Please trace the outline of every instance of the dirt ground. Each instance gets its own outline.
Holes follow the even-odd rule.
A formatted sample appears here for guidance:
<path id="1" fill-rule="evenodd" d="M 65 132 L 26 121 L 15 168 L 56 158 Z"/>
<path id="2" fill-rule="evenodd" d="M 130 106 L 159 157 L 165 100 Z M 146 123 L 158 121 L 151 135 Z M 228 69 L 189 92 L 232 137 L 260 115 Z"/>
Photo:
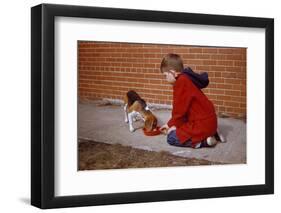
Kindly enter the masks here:
<path id="1" fill-rule="evenodd" d="M 173 155 L 165 151 L 159 152 L 149 151 L 133 148 L 128 146 L 124 146 L 119 144 L 109 144 L 92 141 L 84 140 L 79 140 L 79 155 L 78 170 L 92 170 L 111 169 L 134 168 L 162 167 L 183 166 L 208 165 L 219 164 L 205 160 L 200 160 L 193 158 L 186 158 Z"/>

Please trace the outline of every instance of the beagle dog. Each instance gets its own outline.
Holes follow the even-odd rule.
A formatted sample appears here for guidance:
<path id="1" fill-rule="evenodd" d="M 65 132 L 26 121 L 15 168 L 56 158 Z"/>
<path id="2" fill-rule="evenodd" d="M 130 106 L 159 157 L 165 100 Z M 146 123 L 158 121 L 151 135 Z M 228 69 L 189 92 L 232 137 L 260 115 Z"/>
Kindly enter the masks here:
<path id="1" fill-rule="evenodd" d="M 135 91 L 131 90 L 129 91 L 128 91 L 124 97 L 124 102 L 125 122 L 130 124 L 129 125 L 129 129 L 132 133 L 135 130 L 133 126 L 133 121 L 136 121 L 136 119 L 139 115 L 143 120 L 144 122 L 144 126 L 147 131 L 151 131 L 157 127 L 157 119 L 153 114 L 148 107 L 146 103 Z"/>

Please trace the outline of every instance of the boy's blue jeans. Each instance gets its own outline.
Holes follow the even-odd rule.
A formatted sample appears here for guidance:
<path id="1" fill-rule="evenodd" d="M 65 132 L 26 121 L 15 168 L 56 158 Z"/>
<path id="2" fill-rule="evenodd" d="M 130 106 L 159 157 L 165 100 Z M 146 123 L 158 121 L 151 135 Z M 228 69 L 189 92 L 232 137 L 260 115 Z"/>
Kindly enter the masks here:
<path id="1" fill-rule="evenodd" d="M 180 142 L 176 134 L 176 130 L 174 130 L 170 132 L 167 137 L 167 143 L 174 146 L 187 147 L 192 147 L 192 143 L 190 139 L 183 143 L 180 143 Z"/>
<path id="2" fill-rule="evenodd" d="M 191 147 L 196 149 L 198 148 L 207 147 L 211 147 L 207 144 L 206 140 L 204 140 L 196 144 L 195 146 L 193 145 L 191 140 L 190 139 L 183 143 L 180 143 L 180 142 L 176 134 L 176 130 L 174 130 L 170 132 L 167 137 L 167 143 L 174 146 L 185 147 Z"/>

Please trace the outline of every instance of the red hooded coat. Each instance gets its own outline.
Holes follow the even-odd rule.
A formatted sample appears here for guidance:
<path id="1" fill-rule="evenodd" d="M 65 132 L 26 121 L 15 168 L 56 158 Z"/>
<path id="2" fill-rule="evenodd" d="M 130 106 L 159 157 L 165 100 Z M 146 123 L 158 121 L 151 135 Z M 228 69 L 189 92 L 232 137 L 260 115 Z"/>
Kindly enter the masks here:
<path id="1" fill-rule="evenodd" d="M 197 88 L 189 78 L 185 74 L 180 74 L 177 79 L 173 87 L 173 103 L 172 118 L 168 122 L 169 127 L 173 126 L 177 126 L 176 132 L 177 136 L 182 144 L 183 143 L 190 139 L 192 140 L 192 144 L 195 144 L 201 141 L 206 139 L 207 137 L 212 136 L 216 133 L 217 129 L 217 118 L 214 107 L 212 103 L 201 90 Z"/>

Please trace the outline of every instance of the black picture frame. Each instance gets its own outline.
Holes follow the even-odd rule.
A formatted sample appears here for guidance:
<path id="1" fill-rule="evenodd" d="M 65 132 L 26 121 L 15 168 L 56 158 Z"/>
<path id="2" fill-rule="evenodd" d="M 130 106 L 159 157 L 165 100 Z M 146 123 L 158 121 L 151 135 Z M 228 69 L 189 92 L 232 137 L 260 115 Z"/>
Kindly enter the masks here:
<path id="1" fill-rule="evenodd" d="M 31 8 L 31 204 L 42 209 L 68 207 L 146 202 L 207 198 L 269 194 L 274 193 L 274 19 L 268 18 L 263 18 L 217 15 L 187 13 L 156 11 L 124 9 L 105 8 L 99 7 L 75 6 L 46 4 L 42 4 Z M 64 196 L 57 197 L 54 195 L 55 183 L 54 159 L 55 105 L 54 65 L 55 56 L 54 52 L 55 48 L 54 39 L 54 23 L 55 17 L 68 17 L 93 18 L 119 20 L 129 20 L 134 21 L 157 22 L 225 26 L 260 28 L 265 29 L 266 44 L 265 53 L 265 95 L 265 122 L 265 184 L 257 185 L 215 187 L 211 188 L 185 189 L 121 193 Z"/>

